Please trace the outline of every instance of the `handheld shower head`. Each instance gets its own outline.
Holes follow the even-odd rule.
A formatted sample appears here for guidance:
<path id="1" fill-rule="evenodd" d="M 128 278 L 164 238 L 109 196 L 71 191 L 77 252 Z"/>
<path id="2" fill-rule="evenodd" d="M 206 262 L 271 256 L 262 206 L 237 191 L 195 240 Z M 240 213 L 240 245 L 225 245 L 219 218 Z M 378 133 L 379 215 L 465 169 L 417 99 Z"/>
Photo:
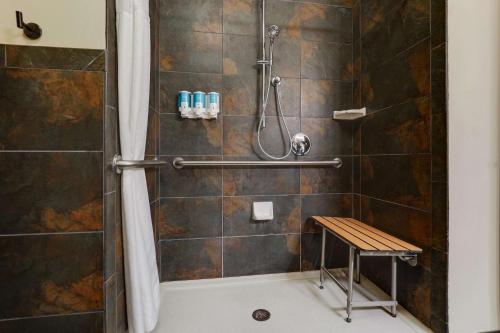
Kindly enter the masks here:
<path id="1" fill-rule="evenodd" d="M 272 43 L 273 43 L 275 39 L 279 36 L 280 30 L 280 28 L 276 25 L 272 25 L 268 27 L 267 32 L 269 38 L 271 42 Z"/>

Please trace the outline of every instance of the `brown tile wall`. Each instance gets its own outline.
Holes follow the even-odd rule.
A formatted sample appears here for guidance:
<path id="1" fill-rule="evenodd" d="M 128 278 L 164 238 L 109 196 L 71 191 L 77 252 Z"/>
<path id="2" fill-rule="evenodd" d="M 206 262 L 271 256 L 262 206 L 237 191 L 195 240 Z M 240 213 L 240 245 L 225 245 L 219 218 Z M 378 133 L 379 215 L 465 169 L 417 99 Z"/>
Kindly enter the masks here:
<path id="1" fill-rule="evenodd" d="M 161 280 L 165 281 L 286 272 L 315 269 L 319 264 L 319 247 L 316 243 L 318 230 L 307 220 L 313 213 L 352 215 L 352 124 L 336 123 L 330 118 L 334 108 L 351 108 L 353 103 L 352 20 L 352 2 L 345 0 L 293 1 L 267 0 L 267 23 L 281 26 L 281 33 L 275 48 L 275 73 L 282 77 L 282 102 L 285 115 L 292 134 L 302 130 L 311 137 L 313 144 L 309 159 L 328 159 L 342 155 L 346 166 L 339 170 L 328 168 L 192 168 L 179 171 L 169 167 L 161 169 L 159 186 L 160 202 Z M 259 98 L 259 71 L 255 66 L 259 53 L 260 0 L 160 0 L 160 24 L 159 155 L 169 161 L 178 156 L 193 159 L 258 159 L 262 156 L 256 144 L 256 132 Z M 179 119 L 176 109 L 176 95 L 179 90 L 220 91 L 222 102 L 222 115 L 216 121 Z M 274 154 L 283 154 L 284 146 L 274 101 L 271 95 L 266 127 L 262 136 L 265 147 Z M 257 223 L 251 220 L 252 201 L 273 201 L 275 214 L 274 221 Z M 333 266 L 332 250 L 340 245 L 329 239 L 329 263 Z"/>
<path id="2" fill-rule="evenodd" d="M 108 260 L 113 256 L 102 248 L 108 241 L 108 225 L 115 216 L 114 205 L 106 204 L 116 196 L 105 174 L 108 142 L 104 138 L 104 130 L 117 129 L 110 124 L 105 93 L 107 74 L 105 63 L 105 51 L 1 45 L 0 52 L 0 247 L 2 254 L 0 261 L 0 281 L 2 297 L 0 303 L 0 332 L 39 332 L 79 330 L 89 332 L 102 332 L 105 327 L 105 281 L 109 274 Z"/>
<path id="3" fill-rule="evenodd" d="M 111 162 L 115 154 L 119 153 L 118 110 L 117 65 L 116 24 L 115 19 L 116 13 L 114 0 L 106 0 L 106 67 L 107 71 L 106 84 L 106 115 L 105 148 L 106 163 L 105 176 L 105 191 L 106 223 L 104 248 L 105 258 L 105 332 L 124 332 L 126 325 L 126 312 L 125 303 L 118 300 L 125 297 L 124 282 L 124 272 L 122 240 L 120 179 L 115 175 L 111 167 Z"/>
<path id="4" fill-rule="evenodd" d="M 105 261 L 104 268 L 105 286 L 104 319 L 105 323 L 104 328 L 105 332 L 125 332 L 126 328 L 125 286 L 124 275 L 121 209 L 121 182 L 112 169 L 111 165 L 114 155 L 119 153 L 118 100 L 117 73 L 116 16 L 115 0 L 106 0 L 106 76 L 105 97 L 106 101 L 105 116 L 104 149 L 105 162 L 104 167 L 104 210 L 105 214 L 104 225 L 104 257 Z"/>
<path id="5" fill-rule="evenodd" d="M 70 332 L 126 332 L 126 320 L 121 227 L 120 184 L 111 168 L 112 157 L 119 152 L 115 14 L 114 1 L 107 0 L 107 50 L 98 50 L 0 45 L 0 246 L 3 254 L 0 260 L 0 283 L 3 287 L 0 305 L 0 332 Z"/>
<path id="6" fill-rule="evenodd" d="M 447 168 L 446 33 L 445 0 L 356 0 L 353 7 L 354 55 L 354 97 L 356 106 L 367 106 L 369 115 L 355 125 L 354 132 L 354 200 L 355 204 L 354 215 L 363 221 L 416 244 L 424 249 L 417 267 L 411 267 L 400 261 L 398 265 L 398 301 L 424 323 L 437 332 L 447 332 Z M 368 258 L 362 261 L 362 273 L 386 290 L 390 291 L 390 268 L 388 260 Z"/>

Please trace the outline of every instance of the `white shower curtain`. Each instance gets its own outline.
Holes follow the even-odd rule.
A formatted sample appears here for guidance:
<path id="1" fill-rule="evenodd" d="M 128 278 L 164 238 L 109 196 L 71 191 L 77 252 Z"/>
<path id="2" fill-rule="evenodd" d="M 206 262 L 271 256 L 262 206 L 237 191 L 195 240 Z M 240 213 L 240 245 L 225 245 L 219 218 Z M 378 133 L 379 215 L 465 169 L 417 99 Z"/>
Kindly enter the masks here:
<path id="1" fill-rule="evenodd" d="M 117 14 L 119 112 L 120 135 L 122 156 L 124 160 L 144 160 L 148 118 L 150 71 L 150 36 L 149 7 L 148 0 L 116 0 Z M 124 170 L 122 176 L 123 227 L 126 291 L 129 333 L 143 333 L 152 331 L 157 323 L 160 303 L 159 282 L 148 194 L 144 169 Z"/>

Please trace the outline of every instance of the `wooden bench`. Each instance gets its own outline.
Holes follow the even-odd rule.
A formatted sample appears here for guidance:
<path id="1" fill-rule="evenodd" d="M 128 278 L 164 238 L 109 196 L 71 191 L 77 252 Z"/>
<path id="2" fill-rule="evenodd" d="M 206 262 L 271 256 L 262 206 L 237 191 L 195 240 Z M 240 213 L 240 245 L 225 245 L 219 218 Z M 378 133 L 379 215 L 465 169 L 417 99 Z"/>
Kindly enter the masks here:
<path id="1" fill-rule="evenodd" d="M 324 279 L 325 273 L 332 278 L 335 283 L 347 294 L 347 305 L 346 309 L 347 315 L 346 321 L 351 323 L 351 312 L 354 307 L 372 307 L 376 306 L 389 307 L 391 315 L 395 317 L 397 313 L 396 285 L 397 281 L 397 258 L 408 262 L 412 265 L 416 265 L 417 254 L 422 253 L 422 249 L 377 229 L 352 218 L 317 216 L 312 217 L 322 228 L 321 262 L 320 273 L 320 289 L 323 289 Z M 356 275 L 356 282 L 360 284 L 360 256 L 390 256 L 392 259 L 391 296 L 391 300 L 387 301 L 380 300 L 362 301 L 357 301 L 353 302 L 353 287 L 354 275 Z M 330 233 L 344 242 L 349 246 L 349 258 L 347 287 L 343 285 L 340 281 L 327 270 L 325 266 L 325 246 L 326 232 Z M 356 257 L 356 271 L 354 271 L 354 265 Z"/>

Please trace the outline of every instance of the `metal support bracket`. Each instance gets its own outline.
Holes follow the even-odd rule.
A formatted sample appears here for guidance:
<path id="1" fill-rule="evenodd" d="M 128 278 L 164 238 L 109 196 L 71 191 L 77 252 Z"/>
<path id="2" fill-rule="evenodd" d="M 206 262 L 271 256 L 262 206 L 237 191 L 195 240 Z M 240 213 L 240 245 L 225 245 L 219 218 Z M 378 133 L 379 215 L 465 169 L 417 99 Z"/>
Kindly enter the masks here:
<path id="1" fill-rule="evenodd" d="M 404 262 L 405 262 L 411 266 L 414 267 L 417 265 L 417 255 L 415 254 L 409 254 L 411 255 L 407 255 L 399 256 L 400 260 L 401 260 Z"/>
<path id="2" fill-rule="evenodd" d="M 393 317 L 397 316 L 397 257 L 413 266 L 417 264 L 417 255 L 410 253 L 398 251 L 361 251 L 348 243 L 349 247 L 349 261 L 347 286 L 338 280 L 325 266 L 325 235 L 328 230 L 323 226 L 322 231 L 320 277 L 320 289 L 324 289 L 324 275 L 329 276 L 340 289 L 346 294 L 347 298 L 346 312 L 347 312 L 346 322 L 351 322 L 351 314 L 353 308 L 366 307 L 383 307 L 388 308 L 388 310 Z M 354 280 L 360 281 L 360 263 L 359 256 L 387 256 L 391 257 L 391 300 L 382 300 L 376 299 L 364 301 L 353 301 L 353 293 L 354 295 L 353 284 Z M 356 261 L 356 273 L 354 270 Z M 339 239 L 343 240 L 342 238 L 338 237 Z"/>

